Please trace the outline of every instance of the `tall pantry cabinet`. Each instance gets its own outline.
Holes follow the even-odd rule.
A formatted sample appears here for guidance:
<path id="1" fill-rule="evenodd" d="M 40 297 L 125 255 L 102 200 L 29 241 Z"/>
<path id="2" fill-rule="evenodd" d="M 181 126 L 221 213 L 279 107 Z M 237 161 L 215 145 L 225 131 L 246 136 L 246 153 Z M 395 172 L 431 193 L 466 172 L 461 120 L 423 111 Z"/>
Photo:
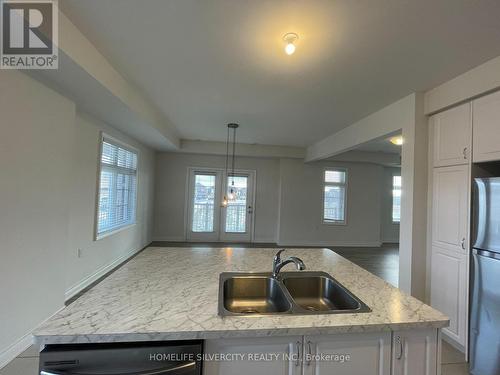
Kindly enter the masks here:
<path id="1" fill-rule="evenodd" d="M 430 295 L 431 305 L 450 317 L 450 327 L 443 329 L 443 333 L 465 349 L 467 345 L 468 305 L 469 236 L 470 190 L 470 174 L 472 154 L 472 119 L 471 104 L 467 103 L 435 115 L 430 118 L 430 152 L 432 156 L 431 188 L 431 221 L 430 226 L 431 238 L 430 242 L 431 252 L 431 282 Z"/>

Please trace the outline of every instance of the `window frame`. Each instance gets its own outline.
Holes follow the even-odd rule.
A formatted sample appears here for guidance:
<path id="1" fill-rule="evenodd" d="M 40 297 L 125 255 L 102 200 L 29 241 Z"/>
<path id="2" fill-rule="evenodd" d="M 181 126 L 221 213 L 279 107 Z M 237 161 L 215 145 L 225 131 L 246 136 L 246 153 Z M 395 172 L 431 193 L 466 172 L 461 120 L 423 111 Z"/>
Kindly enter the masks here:
<path id="1" fill-rule="evenodd" d="M 391 219 L 391 223 L 395 225 L 400 225 L 401 221 L 401 207 L 402 187 L 402 178 L 401 173 L 399 174 L 395 173 L 397 174 L 392 174 L 391 183 L 391 209 L 390 213 Z M 395 221 L 393 213 L 394 213 L 394 186 L 394 179 L 395 177 L 399 177 L 401 182 L 399 189 L 400 193 L 400 217 L 399 221 Z"/>
<path id="2" fill-rule="evenodd" d="M 99 135 L 98 149 L 96 186 L 95 203 L 94 232 L 94 240 L 97 241 L 115 234 L 135 226 L 137 225 L 138 200 L 139 178 L 140 150 L 106 133 L 101 131 Z M 102 162 L 103 144 L 106 140 L 128 151 L 135 153 L 137 157 L 136 178 L 134 209 L 133 221 L 132 223 L 128 223 L 101 233 L 99 233 L 99 208 Z"/>
<path id="3" fill-rule="evenodd" d="M 322 202 L 321 213 L 321 223 L 324 225 L 338 225 L 343 226 L 347 225 L 348 221 L 348 211 L 347 207 L 348 203 L 348 195 L 349 177 L 348 168 L 344 167 L 325 167 L 322 171 L 321 198 Z M 325 206 L 325 194 L 324 192 L 325 186 L 343 186 L 345 190 L 344 199 L 344 220 L 341 221 L 337 220 L 325 220 L 324 214 Z M 345 183 L 337 183 L 325 182 L 325 176 L 327 171 L 337 171 L 345 173 Z"/>

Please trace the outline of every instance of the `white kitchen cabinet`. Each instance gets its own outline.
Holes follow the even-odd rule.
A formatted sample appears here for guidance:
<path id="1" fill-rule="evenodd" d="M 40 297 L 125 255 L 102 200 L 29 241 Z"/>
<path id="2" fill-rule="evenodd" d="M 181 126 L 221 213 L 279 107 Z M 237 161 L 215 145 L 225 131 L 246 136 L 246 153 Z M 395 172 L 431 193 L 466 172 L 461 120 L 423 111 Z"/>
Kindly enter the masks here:
<path id="1" fill-rule="evenodd" d="M 327 335 L 305 336 L 304 341 L 304 375 L 327 375 L 331 374 L 354 375 L 391 375 L 390 363 L 391 351 L 391 335 L 389 331 L 385 333 L 372 333 L 341 335 Z"/>
<path id="2" fill-rule="evenodd" d="M 471 152 L 471 103 L 467 103 L 435 115 L 431 118 L 433 141 L 433 166 L 438 167 L 455 165 L 468 164 Z"/>
<path id="3" fill-rule="evenodd" d="M 462 165 L 460 166 L 434 168 L 433 173 L 432 208 L 432 245 L 462 253 L 467 250 L 468 245 L 469 205 L 469 165 Z"/>
<path id="4" fill-rule="evenodd" d="M 438 329 L 425 329 L 396 332 L 385 332 L 279 337 L 246 338 L 205 340 L 205 350 L 204 375 L 332 375 L 436 375 L 438 363 Z M 214 360 L 223 356 L 235 355 L 234 360 Z"/>
<path id="5" fill-rule="evenodd" d="M 462 253 L 436 246 L 433 246 L 432 251 L 431 286 L 431 305 L 449 317 L 450 321 L 449 327 L 443 329 L 444 333 L 465 348 L 467 340 L 467 330 L 468 302 L 467 284 L 468 274 L 467 269 L 468 261 L 468 257 L 464 250 Z"/>
<path id="6" fill-rule="evenodd" d="M 431 250 L 431 278 L 430 297 L 432 306 L 447 315 L 450 319 L 450 326 L 442 331 L 449 337 L 465 348 L 467 344 L 468 294 L 467 295 L 468 281 L 469 222 L 469 165 L 433 168 L 432 201 L 432 227 Z"/>
<path id="7" fill-rule="evenodd" d="M 433 329 L 419 331 L 408 331 L 394 332 L 393 336 L 392 355 L 392 375 L 436 375 L 438 371 L 438 366 L 441 366 L 438 362 L 438 335 L 437 331 Z"/>
<path id="8" fill-rule="evenodd" d="M 496 92 L 473 101 L 473 162 L 485 162 L 489 161 L 500 160 L 500 92 Z"/>
<path id="9" fill-rule="evenodd" d="M 302 358 L 303 336 L 285 336 L 280 337 L 246 338 L 210 340 L 205 341 L 205 353 L 206 357 L 224 355 L 226 360 L 207 360 L 204 363 L 203 375 L 254 375 L 258 374 L 267 375 L 267 374 L 298 375 L 302 375 Z"/>

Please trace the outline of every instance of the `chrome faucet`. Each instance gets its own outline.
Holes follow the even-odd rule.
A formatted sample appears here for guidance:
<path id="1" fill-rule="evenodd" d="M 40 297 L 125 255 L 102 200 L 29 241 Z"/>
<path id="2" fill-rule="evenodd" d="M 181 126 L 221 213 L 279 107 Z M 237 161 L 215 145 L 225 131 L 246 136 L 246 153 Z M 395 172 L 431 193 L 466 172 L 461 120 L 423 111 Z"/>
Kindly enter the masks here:
<path id="1" fill-rule="evenodd" d="M 281 253 L 285 251 L 285 249 L 280 249 L 276 254 L 273 259 L 272 273 L 272 277 L 276 279 L 278 278 L 279 273 L 284 266 L 290 263 L 294 263 L 296 266 L 297 270 L 305 270 L 306 268 L 305 264 L 304 263 L 301 259 L 297 257 L 291 256 L 283 260 L 280 258 Z"/>

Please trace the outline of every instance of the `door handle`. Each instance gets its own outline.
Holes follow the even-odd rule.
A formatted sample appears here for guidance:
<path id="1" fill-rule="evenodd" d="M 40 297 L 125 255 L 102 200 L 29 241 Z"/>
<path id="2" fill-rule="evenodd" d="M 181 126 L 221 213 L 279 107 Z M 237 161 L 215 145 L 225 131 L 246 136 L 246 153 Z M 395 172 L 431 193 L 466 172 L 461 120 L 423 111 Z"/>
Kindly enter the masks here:
<path id="1" fill-rule="evenodd" d="M 299 366 L 301 361 L 300 354 L 300 348 L 302 344 L 300 341 L 297 341 L 296 344 L 297 357 L 295 365 L 297 367 Z"/>
<path id="2" fill-rule="evenodd" d="M 190 362 L 186 362 L 174 367 L 167 368 L 148 371 L 130 373 L 124 374 L 127 375 L 158 375 L 169 374 L 172 372 L 192 368 L 196 366 L 195 360 Z M 39 375 L 88 375 L 84 373 L 68 372 L 64 371 L 41 370 Z M 110 373 L 105 375 L 124 375 L 121 371 L 120 373 L 113 373 L 115 374 Z"/>
<path id="3" fill-rule="evenodd" d="M 466 250 L 465 244 L 466 240 L 465 238 L 462 238 L 461 242 L 461 246 L 463 250 Z"/>
<path id="4" fill-rule="evenodd" d="M 463 150 L 463 157 L 466 161 L 467 159 L 468 148 L 466 146 Z"/>
<path id="5" fill-rule="evenodd" d="M 402 358 L 403 350 L 403 345 L 401 335 L 400 337 L 399 335 L 395 337 L 396 345 L 396 359 L 399 360 Z"/>
<path id="6" fill-rule="evenodd" d="M 252 214 L 253 212 L 253 207 L 252 206 L 248 206 L 248 211 L 247 209 L 248 214 Z"/>
<path id="7" fill-rule="evenodd" d="M 311 341 L 307 341 L 307 352 L 306 365 L 309 366 L 311 365 L 312 359 L 312 345 Z"/>

